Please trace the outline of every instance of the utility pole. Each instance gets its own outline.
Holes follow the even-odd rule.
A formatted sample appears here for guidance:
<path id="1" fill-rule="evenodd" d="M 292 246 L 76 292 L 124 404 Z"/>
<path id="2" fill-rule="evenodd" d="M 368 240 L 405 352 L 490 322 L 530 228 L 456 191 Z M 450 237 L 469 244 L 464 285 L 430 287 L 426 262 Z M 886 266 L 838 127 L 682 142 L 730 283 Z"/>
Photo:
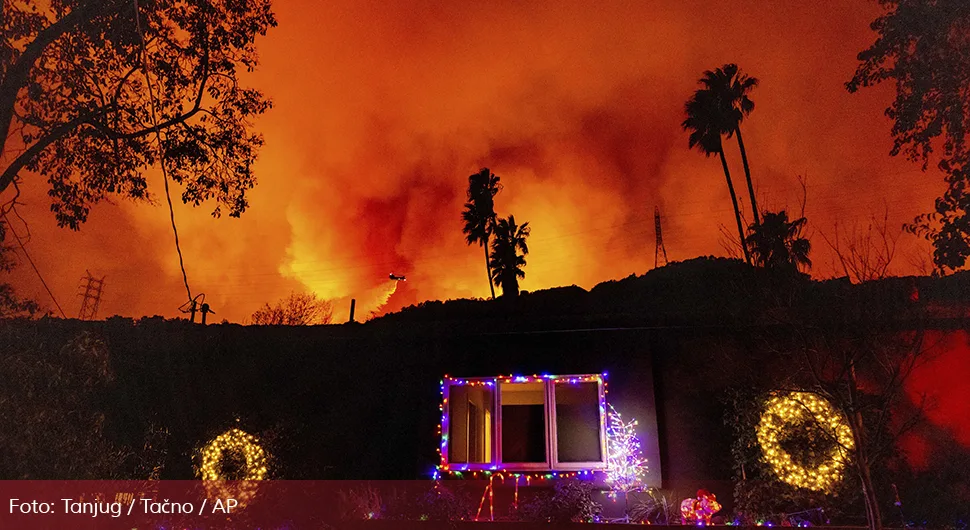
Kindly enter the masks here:
<path id="1" fill-rule="evenodd" d="M 207 325 L 207 314 L 216 314 L 211 309 L 208 303 L 202 303 L 200 308 L 201 314 L 201 321 L 202 325 Z"/>
<path id="2" fill-rule="evenodd" d="M 179 312 L 190 314 L 190 322 L 195 323 L 196 313 L 202 311 L 202 323 L 205 324 L 206 316 L 208 314 L 215 314 L 215 312 L 210 309 L 208 304 L 205 301 L 205 293 L 200 293 L 179 307 Z"/>
<path id="3" fill-rule="evenodd" d="M 656 238 L 655 261 L 655 268 L 666 265 L 668 262 L 667 254 L 664 246 L 662 234 L 661 218 L 659 208 L 655 206 L 655 230 Z M 662 264 L 660 259 L 662 253 Z"/>
<path id="4" fill-rule="evenodd" d="M 98 278 L 94 278 L 89 271 L 86 271 L 87 276 L 81 278 L 82 283 L 79 288 L 84 291 L 77 294 L 82 297 L 82 300 L 79 315 L 79 319 L 84 320 L 91 320 L 96 319 L 103 288 L 105 277 Z"/>

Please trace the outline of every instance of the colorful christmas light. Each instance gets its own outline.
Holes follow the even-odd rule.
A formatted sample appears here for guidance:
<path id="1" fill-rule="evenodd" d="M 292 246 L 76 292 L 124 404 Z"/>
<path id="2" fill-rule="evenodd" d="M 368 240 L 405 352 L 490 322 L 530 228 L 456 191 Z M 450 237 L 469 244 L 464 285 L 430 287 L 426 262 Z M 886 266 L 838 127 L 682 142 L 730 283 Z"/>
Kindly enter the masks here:
<path id="1" fill-rule="evenodd" d="M 712 515 L 721 510 L 721 505 L 716 501 L 716 496 L 706 490 L 702 489 L 697 492 L 697 498 L 692 498 L 684 499 L 681 504 L 681 509 L 682 519 L 684 524 L 693 524 L 699 526 L 704 526 L 712 524 Z"/>
<path id="2" fill-rule="evenodd" d="M 796 487 L 817 491 L 828 492 L 841 481 L 848 458 L 848 452 L 854 449 L 854 441 L 850 427 L 846 423 L 844 417 L 826 400 L 814 394 L 805 392 L 792 392 L 785 395 L 775 396 L 768 400 L 757 429 L 757 437 L 765 459 L 781 480 Z M 823 463 L 814 469 L 796 463 L 789 454 L 782 449 L 780 443 L 786 428 L 800 424 L 810 420 L 836 442 Z"/>
<path id="3" fill-rule="evenodd" d="M 643 475 L 647 472 L 646 460 L 642 458 L 640 441 L 636 434 L 637 420 L 624 421 L 621 415 L 609 404 L 607 432 L 608 462 L 606 482 L 612 487 L 609 496 L 614 499 L 619 491 L 624 493 L 641 490 L 643 486 Z"/>
<path id="4" fill-rule="evenodd" d="M 438 448 L 439 464 L 432 474 L 435 480 L 447 475 L 457 478 L 487 478 L 496 473 L 512 473 L 509 469 L 498 463 L 484 464 L 478 463 L 474 464 L 462 463 L 450 464 L 447 459 L 449 443 L 449 420 L 447 387 L 456 386 L 483 387 L 496 388 L 498 383 L 528 383 L 550 381 L 561 384 L 576 384 L 593 382 L 602 384 L 603 390 L 599 405 L 601 416 L 606 414 L 608 388 L 606 380 L 607 373 L 586 375 L 567 375 L 535 374 L 530 376 L 512 375 L 483 378 L 453 378 L 446 375 L 440 382 L 442 401 L 438 408 L 441 413 L 441 420 L 437 427 L 437 435 L 441 437 L 441 442 Z M 515 476 L 525 478 L 527 484 L 534 480 L 546 480 L 566 478 L 590 478 L 600 470 L 585 470 L 564 472 L 552 471 L 521 472 L 515 471 Z"/>

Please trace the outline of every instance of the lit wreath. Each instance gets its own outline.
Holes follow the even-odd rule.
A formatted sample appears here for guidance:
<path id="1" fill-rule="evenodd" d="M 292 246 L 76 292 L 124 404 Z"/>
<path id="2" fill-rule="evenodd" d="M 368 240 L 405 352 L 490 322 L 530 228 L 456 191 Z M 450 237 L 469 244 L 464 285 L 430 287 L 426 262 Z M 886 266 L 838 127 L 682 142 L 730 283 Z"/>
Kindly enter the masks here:
<path id="1" fill-rule="evenodd" d="M 268 473 L 266 453 L 258 443 L 257 438 L 237 428 L 233 428 L 214 439 L 202 449 L 202 464 L 200 468 L 200 474 L 210 496 L 217 495 L 230 496 L 238 500 L 241 505 L 255 494 L 256 488 L 254 481 L 260 481 L 266 479 Z M 244 472 L 240 482 L 236 483 L 234 488 L 228 488 L 222 475 L 223 455 L 228 452 L 240 454 L 245 460 Z"/>
<path id="2" fill-rule="evenodd" d="M 854 442 L 850 428 L 840 413 L 826 400 L 808 392 L 792 392 L 786 395 L 774 397 L 768 400 L 757 429 L 757 437 L 765 458 L 782 481 L 797 487 L 826 492 L 842 480 L 844 469 L 848 459 L 847 452 L 854 448 Z M 798 424 L 808 419 L 812 420 L 834 438 L 836 442 L 823 463 L 814 469 L 803 466 L 795 462 L 790 455 L 782 449 L 779 440 L 784 430 L 788 427 Z"/>

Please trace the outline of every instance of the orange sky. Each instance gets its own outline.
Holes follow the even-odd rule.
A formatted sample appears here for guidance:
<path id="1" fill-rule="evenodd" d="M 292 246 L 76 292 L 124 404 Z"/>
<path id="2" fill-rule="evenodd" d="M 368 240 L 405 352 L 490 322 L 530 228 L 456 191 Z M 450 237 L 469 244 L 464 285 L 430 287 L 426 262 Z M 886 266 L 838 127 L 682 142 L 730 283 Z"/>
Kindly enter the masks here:
<path id="1" fill-rule="evenodd" d="M 212 219 L 207 208 L 177 207 L 176 212 L 191 288 L 206 293 L 218 320 L 245 321 L 258 306 L 294 291 L 310 290 L 337 303 L 336 319 L 346 319 L 350 296 L 358 299 L 359 317 L 377 309 L 393 290 L 388 273 L 406 274 L 409 281 L 390 297 L 389 310 L 423 300 L 488 296 L 482 250 L 464 245 L 460 217 L 468 175 L 486 165 L 501 176 L 505 189 L 497 198 L 496 210 L 533 226 L 524 290 L 574 284 L 584 287 L 651 269 L 654 256 L 653 208 L 664 210 L 664 239 L 670 260 L 723 253 L 719 225 L 735 226 L 720 163 L 688 149 L 681 110 L 703 70 L 733 61 L 762 82 L 752 95 L 758 106 L 743 127 L 761 208 L 797 207 L 800 191 L 796 175 L 809 177 L 807 216 L 814 234 L 888 210 L 894 227 L 929 209 L 944 185 L 941 178 L 890 156 L 890 124 L 882 114 L 891 97 L 891 86 L 849 95 L 842 84 L 852 76 L 856 54 L 874 38 L 867 26 L 878 13 L 877 2 L 720 2 L 559 2 L 540 5 L 523 2 L 330 2 L 279 0 L 275 8 L 281 25 L 260 41 L 262 65 L 247 81 L 273 98 L 275 106 L 257 125 L 267 140 L 256 169 L 260 182 L 242 219 Z M 29 249 L 65 312 L 75 317 L 80 305 L 76 289 L 86 269 L 107 279 L 100 316 L 176 315 L 185 298 L 163 196 L 155 206 L 120 201 L 96 207 L 80 233 L 55 228 L 43 185 L 27 175 L 27 206 L 21 209 L 33 233 Z M 894 273 L 914 273 L 912 258 L 928 250 L 909 235 L 901 237 Z M 26 262 L 15 275 L 20 290 L 50 304 Z M 820 237 L 814 237 L 815 276 L 832 277 L 831 256 Z M 739 193 L 745 187 L 736 144 L 726 144 Z"/>

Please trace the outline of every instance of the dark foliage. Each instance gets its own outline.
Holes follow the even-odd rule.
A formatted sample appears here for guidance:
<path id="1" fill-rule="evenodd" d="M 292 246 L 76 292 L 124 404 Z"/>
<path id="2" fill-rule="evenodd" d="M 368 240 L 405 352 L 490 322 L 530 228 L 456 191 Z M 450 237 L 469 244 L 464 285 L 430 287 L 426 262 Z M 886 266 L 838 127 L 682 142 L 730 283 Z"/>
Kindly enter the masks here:
<path id="1" fill-rule="evenodd" d="M 829 494 L 796 488 L 778 480 L 769 465 L 764 462 L 755 432 L 771 385 L 763 382 L 758 386 L 752 386 L 750 382 L 743 387 L 734 387 L 724 394 L 725 410 L 725 426 L 731 429 L 733 442 L 731 452 L 735 475 L 734 508 L 736 518 L 740 523 L 750 525 L 760 522 L 770 522 L 774 525 L 780 525 L 785 519 L 785 515 L 814 509 L 822 509 L 827 517 L 835 521 L 846 521 L 846 515 L 857 524 L 865 524 L 865 517 L 852 519 L 853 514 L 863 513 L 859 491 L 858 479 L 850 472 L 846 480 L 836 490 Z M 820 444 L 811 437 L 799 438 L 791 437 L 785 445 L 797 461 L 801 460 L 807 465 L 813 452 L 823 449 L 824 441 Z"/>
<path id="2" fill-rule="evenodd" d="M 962 0 L 879 0 L 886 12 L 870 25 L 877 35 L 877 40 L 857 57 L 861 62 L 847 88 L 852 92 L 887 81 L 894 82 L 897 96 L 885 113 L 893 122 L 894 144 L 891 155 L 903 154 L 912 160 L 922 162 L 925 170 L 935 150 L 940 169 L 946 174 L 947 190 L 937 201 L 933 212 L 919 217 L 908 228 L 934 242 L 934 263 L 941 269 L 958 269 L 964 265 L 970 253 L 967 237 L 970 232 L 970 196 L 968 189 L 970 170 L 970 152 L 966 140 L 967 127 L 970 122 L 970 101 L 967 97 L 970 83 L 970 4 Z"/>
<path id="3" fill-rule="evenodd" d="M 0 286 L 0 319 L 7 318 L 32 317 L 41 309 L 35 301 L 18 296 L 11 284 L 3 282 Z M 10 228 L 5 222 L 0 222 L 0 273 L 6 273 L 12 271 L 17 265 L 14 246 L 7 244 L 7 234 Z"/>
<path id="4" fill-rule="evenodd" d="M 543 492 L 529 501 L 521 505 L 514 518 L 523 521 L 530 521 L 560 523 L 569 522 L 592 522 L 600 513 L 602 506 L 592 500 L 593 489 L 591 483 L 574 480 L 564 480 L 556 483 L 553 492 Z"/>
<path id="5" fill-rule="evenodd" d="M 651 489 L 646 492 L 646 496 L 631 506 L 629 512 L 629 522 L 635 523 L 666 526 L 680 524 L 681 522 L 680 504 L 673 492 Z"/>
<path id="6" fill-rule="evenodd" d="M 801 235 L 807 222 L 805 217 L 789 220 L 786 210 L 782 210 L 776 213 L 766 211 L 760 224 L 752 224 L 745 242 L 751 254 L 754 264 L 761 267 L 797 272 L 802 268 L 810 268 L 812 264 L 810 257 L 811 244 L 809 240 Z"/>
<path id="7" fill-rule="evenodd" d="M 861 285 L 776 277 L 768 270 L 750 267 L 736 260 L 699 259 L 598 286 L 588 292 L 576 287 L 523 294 L 511 315 L 487 301 L 434 302 L 368 324 L 286 328 L 270 326 L 193 325 L 181 320 L 112 318 L 99 323 L 51 319 L 7 324 L 13 329 L 44 337 L 42 348 L 47 356 L 83 330 L 95 332 L 111 345 L 111 365 L 117 380 L 100 394 L 106 437 L 120 446 L 138 447 L 150 422 L 168 429 L 168 455 L 162 478 L 192 478 L 192 452 L 241 417 L 245 431 L 262 434 L 277 428 L 280 442 L 271 448 L 274 461 L 283 463 L 278 479 L 427 479 L 436 459 L 440 375 L 489 375 L 511 373 L 610 373 L 610 399 L 625 411 L 644 396 L 643 381 L 655 381 L 663 471 L 671 477 L 704 476 L 711 482 L 697 485 L 715 490 L 724 505 L 730 502 L 730 488 L 713 482 L 731 479 L 731 433 L 723 427 L 723 408 L 715 398 L 729 386 L 760 388 L 757 380 L 792 372 L 791 364 L 753 339 L 771 328 L 749 317 L 752 308 L 778 302 L 762 293 L 761 286 L 792 285 L 798 311 L 843 312 L 828 318 L 851 320 L 864 300 L 896 318 L 905 318 L 913 285 L 919 288 L 921 303 L 965 307 L 968 275 L 920 279 L 895 279 Z M 962 487 L 957 472 L 938 475 L 954 488 Z M 898 482 L 908 509 L 918 513 L 903 482 Z M 632 410 L 630 415 L 646 420 L 650 414 Z M 476 509 L 482 488 L 471 499 Z"/>
<path id="8" fill-rule="evenodd" d="M 970 454 L 948 443 L 935 440 L 942 449 L 933 453 L 926 469 L 913 470 L 900 461 L 899 468 L 891 477 L 894 484 L 898 485 L 900 504 L 895 506 L 895 497 L 891 498 L 884 509 L 884 517 L 888 526 L 901 526 L 904 521 L 909 527 L 934 528 L 952 528 L 965 530 L 970 522 L 970 487 L 967 483 L 967 477 L 970 477 Z"/>
<path id="9" fill-rule="evenodd" d="M 0 327 L 0 403 L 0 476 L 4 479 L 98 479 L 121 478 L 131 452 L 113 445 L 104 434 L 105 415 L 99 404 L 101 394 L 113 378 L 105 343 L 92 333 L 82 332 L 61 347 L 47 348 L 45 337 L 5 325 Z"/>
<path id="10" fill-rule="evenodd" d="M 292 294 L 273 305 L 266 304 L 261 308 L 254 312 L 251 318 L 251 323 L 255 325 L 285 325 L 289 326 L 306 325 L 322 325 L 332 323 L 333 309 L 331 302 L 318 298 L 314 293 L 290 293 Z"/>
<path id="11" fill-rule="evenodd" d="M 494 300 L 494 283 L 492 279 L 489 252 L 489 240 L 495 228 L 497 218 L 494 207 L 494 198 L 501 190 L 500 177 L 491 172 L 488 168 L 483 168 L 478 173 L 470 175 L 468 179 L 467 199 L 462 214 L 463 224 L 463 231 L 468 245 L 478 244 L 484 248 L 486 265 L 491 295 Z"/>
<path id="12" fill-rule="evenodd" d="M 947 185 L 944 195 L 936 200 L 934 212 L 917 217 L 912 224 L 905 227 L 908 232 L 923 236 L 933 243 L 933 262 L 941 271 L 956 270 L 964 266 L 970 253 L 970 194 L 966 190 L 970 182 L 970 165 L 960 166 L 944 161 L 941 165 Z"/>
<path id="13" fill-rule="evenodd" d="M 970 273 L 959 273 L 940 278 L 924 277 L 892 277 L 856 285 L 842 279 L 815 281 L 805 274 L 751 267 L 738 260 L 709 257 L 700 257 L 651 270 L 644 274 L 600 283 L 588 291 L 576 286 L 522 293 L 512 309 L 474 300 L 429 301 L 374 319 L 371 325 L 388 328 L 424 323 L 461 323 L 468 332 L 494 329 L 498 321 L 509 327 L 529 327 L 539 325 L 549 328 L 606 325 L 665 325 L 732 327 L 774 322 L 797 306 L 799 311 L 815 311 L 835 317 L 851 318 L 865 306 L 861 301 L 878 305 L 883 319 L 900 320 L 915 318 L 913 296 L 935 317 L 958 318 L 963 316 L 970 296 Z M 836 312 L 828 311 L 832 307 L 843 308 Z"/>
<path id="14" fill-rule="evenodd" d="M 491 275 L 493 283 L 501 286 L 504 298 L 516 298 L 519 294 L 519 287 L 518 280 L 525 277 L 526 256 L 529 252 L 527 242 L 531 230 L 527 222 L 520 225 L 516 224 L 514 216 L 510 215 L 507 219 L 499 219 L 494 226 L 492 246 L 492 254 L 490 258 Z"/>
<path id="15" fill-rule="evenodd" d="M 458 492 L 444 484 L 435 487 L 431 482 L 423 491 L 400 493 L 387 500 L 380 518 L 394 520 L 421 521 L 451 521 L 468 520 L 474 517 L 478 502 L 466 491 Z"/>
<path id="16" fill-rule="evenodd" d="M 225 207 L 231 217 L 240 215 L 248 206 L 247 191 L 256 184 L 250 168 L 264 140 L 252 131 L 252 121 L 271 106 L 262 93 L 239 84 L 239 70 L 252 71 L 257 63 L 255 39 L 277 24 L 268 0 L 246 2 L 165 0 L 134 3 L 128 0 L 53 0 L 40 8 L 32 2 L 3 2 L 0 47 L 0 142 L 5 153 L 18 153 L 0 168 L 0 192 L 30 171 L 47 178 L 53 211 L 59 225 L 77 229 L 86 220 L 91 206 L 112 196 L 143 200 L 150 198 L 145 172 L 162 164 L 173 180 L 183 186 L 182 202 L 197 205 L 213 199 L 217 217 Z"/>
<path id="17" fill-rule="evenodd" d="M 746 151 L 741 132 L 741 122 L 755 109 L 755 103 L 750 99 L 749 94 L 758 84 L 759 80 L 742 73 L 737 64 L 727 64 L 712 71 L 706 71 L 700 81 L 707 91 L 714 95 L 719 103 L 718 121 L 722 134 L 729 138 L 736 136 L 741 156 L 746 179 L 754 222 L 754 226 L 760 224 L 759 212 Z"/>
<path id="18" fill-rule="evenodd" d="M 359 487 L 339 491 L 337 500 L 339 507 L 338 517 L 342 520 L 366 520 L 382 518 L 384 509 L 382 499 L 381 492 L 372 487 Z"/>
<path id="19" fill-rule="evenodd" d="M 725 123 L 728 119 L 724 103 L 716 93 L 706 88 L 696 91 L 685 105 L 686 118 L 682 123 L 683 129 L 689 133 L 688 144 L 689 148 L 696 147 L 708 157 L 715 154 L 719 156 L 731 199 L 736 220 L 739 238 L 739 243 L 743 251 L 746 262 L 751 263 L 747 248 L 744 244 L 744 227 L 741 216 L 741 210 L 726 159 L 721 136 L 728 130 L 733 130 Z"/>

